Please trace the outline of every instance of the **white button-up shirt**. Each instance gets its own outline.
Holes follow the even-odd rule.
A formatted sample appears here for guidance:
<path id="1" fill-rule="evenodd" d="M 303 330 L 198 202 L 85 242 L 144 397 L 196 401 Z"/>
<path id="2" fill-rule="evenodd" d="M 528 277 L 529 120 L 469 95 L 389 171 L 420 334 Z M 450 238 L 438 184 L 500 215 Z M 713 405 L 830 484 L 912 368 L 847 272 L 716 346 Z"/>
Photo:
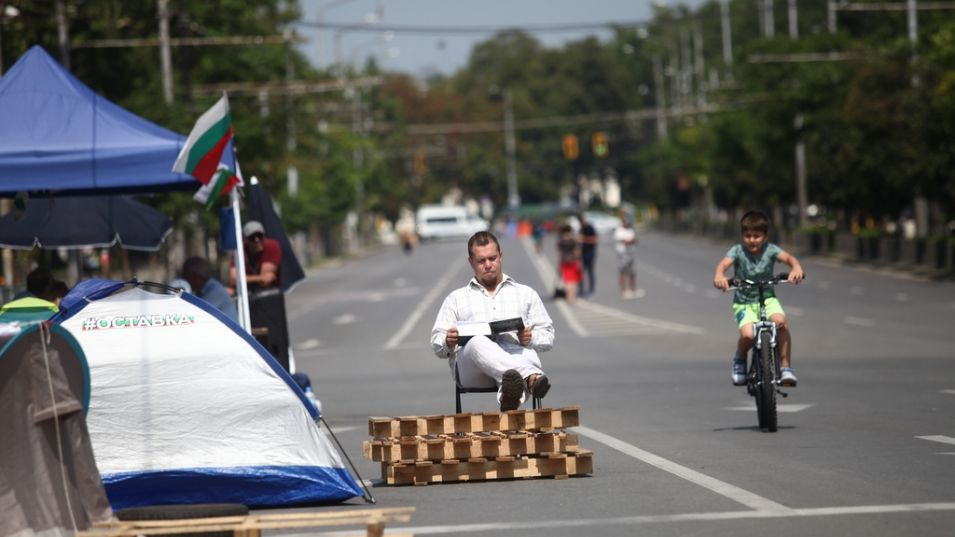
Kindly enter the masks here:
<path id="1" fill-rule="evenodd" d="M 444 301 L 439 311 L 431 333 L 431 344 L 436 356 L 443 358 L 453 357 L 455 349 L 449 349 L 446 344 L 447 331 L 459 323 L 471 321 L 484 322 L 517 317 L 521 318 L 525 327 L 532 327 L 532 337 L 529 347 L 538 352 L 550 350 L 553 345 L 555 334 L 553 323 L 546 310 L 538 293 L 528 286 L 518 283 L 512 278 L 504 274 L 501 282 L 492 295 L 473 277 L 465 287 L 454 290 Z M 490 337 L 507 351 L 522 348 L 516 332 L 506 332 Z"/>

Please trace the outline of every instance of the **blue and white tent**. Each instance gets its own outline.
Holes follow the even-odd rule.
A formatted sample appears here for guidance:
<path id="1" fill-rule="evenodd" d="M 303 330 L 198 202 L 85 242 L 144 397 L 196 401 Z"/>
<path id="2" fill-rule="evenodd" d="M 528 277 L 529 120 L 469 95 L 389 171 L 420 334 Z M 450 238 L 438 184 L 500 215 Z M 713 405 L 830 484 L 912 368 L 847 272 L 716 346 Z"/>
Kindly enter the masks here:
<path id="1" fill-rule="evenodd" d="M 338 502 L 363 494 L 323 430 L 316 424 L 317 413 L 296 384 L 263 347 L 210 305 L 188 293 L 171 293 L 150 284 L 92 280 L 77 285 L 64 299 L 54 321 L 70 331 L 82 347 L 90 365 L 91 399 L 87 421 L 98 467 L 113 508 L 161 504 L 242 503 L 253 507 Z"/>

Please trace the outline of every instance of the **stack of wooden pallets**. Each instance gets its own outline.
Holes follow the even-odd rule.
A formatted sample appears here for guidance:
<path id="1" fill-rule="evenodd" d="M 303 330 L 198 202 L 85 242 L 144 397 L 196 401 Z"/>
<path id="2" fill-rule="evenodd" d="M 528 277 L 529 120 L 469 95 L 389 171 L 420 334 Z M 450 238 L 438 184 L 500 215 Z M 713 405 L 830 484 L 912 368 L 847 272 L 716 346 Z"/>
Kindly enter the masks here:
<path id="1" fill-rule="evenodd" d="M 505 412 L 376 418 L 369 418 L 369 433 L 373 438 L 362 443 L 365 458 L 381 462 L 382 478 L 390 485 L 423 485 L 432 483 L 542 477 L 548 476 L 561 478 L 592 473 L 592 452 L 579 448 L 577 436 L 563 430 L 579 424 L 579 407 L 568 407 L 555 409 L 520 410 Z"/>
<path id="2" fill-rule="evenodd" d="M 77 532 L 76 537 L 138 537 L 156 535 L 195 534 L 232 532 L 235 537 L 260 537 L 262 530 L 285 530 L 309 528 L 325 528 L 331 526 L 364 526 L 366 537 L 383 537 L 386 523 L 408 522 L 415 507 L 399 507 L 395 508 L 348 510 L 325 512 L 298 512 L 206 518 L 123 521 L 114 519 L 96 523 L 92 529 Z M 397 533 L 389 530 L 388 535 L 413 537 L 412 533 L 400 533 L 400 527 Z"/>

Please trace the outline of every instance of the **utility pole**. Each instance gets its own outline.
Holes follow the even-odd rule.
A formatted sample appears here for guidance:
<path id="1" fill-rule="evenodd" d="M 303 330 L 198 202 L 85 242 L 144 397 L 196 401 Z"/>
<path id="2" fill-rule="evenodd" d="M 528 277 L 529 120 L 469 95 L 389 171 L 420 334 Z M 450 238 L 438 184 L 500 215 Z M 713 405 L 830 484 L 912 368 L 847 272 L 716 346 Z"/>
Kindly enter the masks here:
<path id="1" fill-rule="evenodd" d="M 364 189 L 362 177 L 364 158 L 364 154 L 361 145 L 363 138 L 364 121 L 363 114 L 363 99 L 361 87 L 353 89 L 353 108 L 352 112 L 353 130 L 359 140 L 353 149 L 353 163 L 356 173 L 356 180 L 355 185 L 357 228 L 356 232 L 358 245 L 362 245 L 362 216 L 364 200 Z"/>
<path id="2" fill-rule="evenodd" d="M 912 51 L 912 56 L 911 61 L 914 68 L 918 58 L 918 28 L 917 5 L 917 0 L 908 0 L 907 5 L 907 17 L 908 35 Z M 916 88 L 920 86 L 920 80 L 917 73 L 913 73 L 912 80 L 912 86 Z"/>
<path id="3" fill-rule="evenodd" d="M 317 12 L 317 21 L 319 23 L 315 29 L 316 37 L 316 67 L 321 68 L 323 57 L 323 37 L 322 33 L 325 13 L 332 8 L 348 3 L 353 0 L 333 0 L 326 5 L 319 8 Z"/>
<path id="4" fill-rule="evenodd" d="M 800 227 L 804 227 L 808 224 L 807 213 L 808 198 L 807 194 L 806 175 L 805 146 L 802 135 L 803 125 L 803 116 L 800 112 L 795 118 L 794 125 L 797 135 L 797 143 L 795 149 L 796 177 L 797 181 L 797 199 L 799 211 L 799 219 Z"/>
<path id="5" fill-rule="evenodd" d="M 666 108 L 666 92 L 660 55 L 656 53 L 653 57 L 654 92 L 655 102 L 656 122 L 658 139 L 662 140 L 668 137 L 668 130 Z"/>
<path id="6" fill-rule="evenodd" d="M 508 204 L 511 209 L 520 206 L 520 197 L 518 191 L 515 156 L 516 146 L 511 92 L 510 89 L 505 89 L 503 93 L 504 105 L 504 120 L 506 159 L 507 171 L 508 199 Z"/>
<path id="7" fill-rule="evenodd" d="M 693 83 L 692 82 L 692 52 L 689 31 L 684 27 L 680 32 L 680 55 L 679 59 L 680 65 L 680 98 L 681 106 L 684 110 L 690 107 L 692 102 Z"/>
<path id="8" fill-rule="evenodd" d="M 830 34 L 835 34 L 837 31 L 837 23 L 836 4 L 836 0 L 828 0 L 827 7 L 827 21 L 828 29 Z"/>
<path id="9" fill-rule="evenodd" d="M 167 105 L 172 105 L 174 101 L 171 61 L 168 0 L 158 0 L 157 11 L 159 22 L 160 54 L 162 78 L 162 83 L 164 99 Z"/>
<path id="10" fill-rule="evenodd" d="M 729 0 L 722 0 L 720 5 L 721 13 L 722 54 L 724 63 L 729 69 L 733 64 L 732 41 L 729 6 Z"/>
<path id="11" fill-rule="evenodd" d="M 763 0 L 762 9 L 763 21 L 764 37 L 771 38 L 775 36 L 774 25 L 774 11 L 773 0 Z"/>
<path id="12" fill-rule="evenodd" d="M 916 0 L 908 0 L 907 5 L 907 19 L 908 35 L 912 52 L 911 63 L 913 70 L 911 81 L 911 86 L 916 90 L 920 85 L 920 79 L 916 70 L 918 57 L 918 25 Z M 929 230 L 928 207 L 928 201 L 917 189 L 913 201 L 913 207 L 915 215 L 916 225 L 916 231 L 918 236 L 923 236 L 927 235 Z"/>
<path id="13" fill-rule="evenodd" d="M 798 39 L 799 35 L 798 24 L 798 19 L 797 0 L 788 0 L 788 15 L 789 37 L 793 39 Z"/>
<path id="14" fill-rule="evenodd" d="M 675 109 L 677 113 L 681 112 L 682 103 L 680 97 L 680 89 L 679 54 L 678 47 L 671 43 L 670 50 L 667 59 L 667 66 L 665 70 L 665 74 L 670 77 L 670 97 L 671 109 Z"/>
<path id="15" fill-rule="evenodd" d="M 295 165 L 294 154 L 297 148 L 296 127 L 296 120 L 294 97 L 291 91 L 286 91 L 285 96 L 285 106 L 287 137 L 287 188 L 289 195 L 294 197 L 297 193 L 298 189 L 298 171 Z M 286 68 L 285 79 L 286 89 L 291 82 L 295 79 L 295 74 L 292 51 L 292 46 L 290 42 L 286 48 Z"/>
<path id="16" fill-rule="evenodd" d="M 55 16 L 57 24 L 57 29 L 58 41 L 60 52 L 61 61 L 64 67 L 69 71 L 70 67 L 69 40 L 68 29 L 64 0 L 56 0 L 55 5 Z"/>
<path id="17" fill-rule="evenodd" d="M 697 80 L 697 92 L 696 107 L 701 108 L 706 104 L 706 94 L 704 48 L 701 24 L 697 21 L 693 27 L 694 70 Z"/>

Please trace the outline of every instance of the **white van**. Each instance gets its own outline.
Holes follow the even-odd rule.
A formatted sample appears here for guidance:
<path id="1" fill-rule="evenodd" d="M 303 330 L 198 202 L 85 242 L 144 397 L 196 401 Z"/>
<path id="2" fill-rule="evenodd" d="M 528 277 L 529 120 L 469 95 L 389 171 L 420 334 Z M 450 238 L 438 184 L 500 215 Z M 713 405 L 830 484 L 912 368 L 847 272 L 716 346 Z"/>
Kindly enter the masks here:
<path id="1" fill-rule="evenodd" d="M 416 219 L 417 233 L 422 240 L 449 238 L 468 238 L 476 232 L 487 230 L 488 224 L 484 219 L 468 215 L 467 209 L 463 206 L 424 205 L 418 209 Z"/>

